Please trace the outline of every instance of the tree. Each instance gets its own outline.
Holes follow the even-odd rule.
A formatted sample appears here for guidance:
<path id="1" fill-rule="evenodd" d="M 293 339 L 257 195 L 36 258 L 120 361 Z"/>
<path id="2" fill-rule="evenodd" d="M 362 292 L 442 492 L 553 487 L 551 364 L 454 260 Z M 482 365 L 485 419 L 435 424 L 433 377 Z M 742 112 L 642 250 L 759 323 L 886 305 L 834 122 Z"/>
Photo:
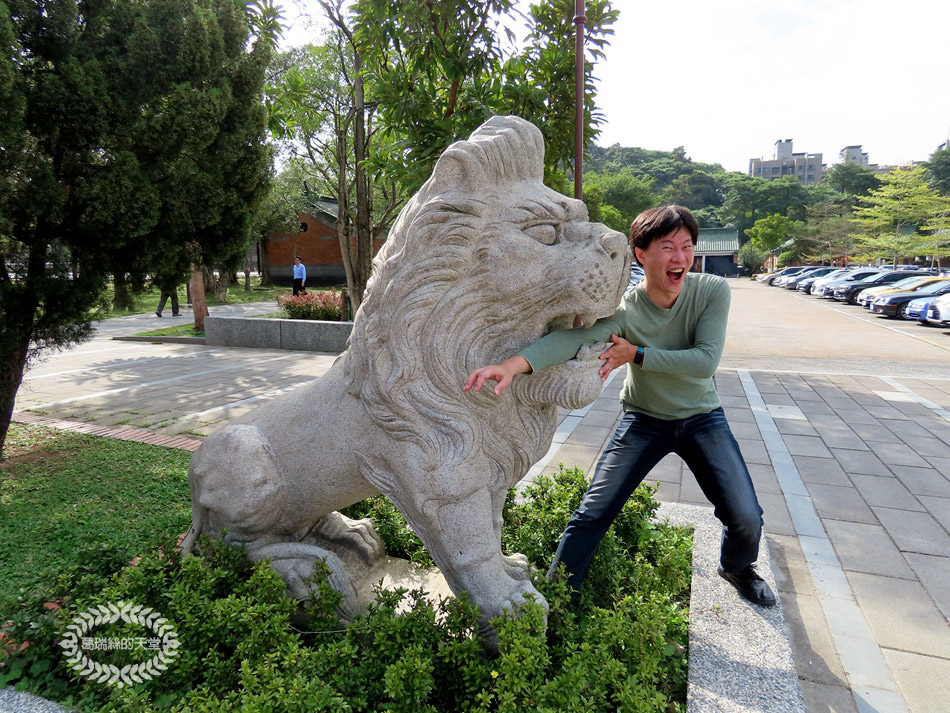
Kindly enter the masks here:
<path id="1" fill-rule="evenodd" d="M 618 222 L 621 227 L 611 226 L 626 233 L 632 221 L 640 212 L 658 204 L 658 199 L 651 189 L 653 182 L 650 178 L 634 176 L 628 168 L 619 172 L 599 174 L 593 172 L 585 174 L 584 185 L 584 200 L 588 202 L 588 186 L 592 191 L 596 188 L 601 201 L 615 209 Z"/>
<path id="2" fill-rule="evenodd" d="M 750 243 L 748 243 L 739 250 L 737 257 L 739 264 L 751 274 L 760 272 L 765 262 L 768 257 L 768 253 L 760 250 Z"/>
<path id="3" fill-rule="evenodd" d="M 849 261 L 854 252 L 854 243 L 853 234 L 859 230 L 852 220 L 847 206 L 835 200 L 826 200 L 809 207 L 807 225 L 800 237 L 804 244 L 803 249 L 809 261 L 831 263 Z"/>
<path id="4" fill-rule="evenodd" d="M 269 185 L 266 193 L 259 202 L 253 214 L 252 235 L 259 245 L 261 285 L 271 285 L 267 249 L 270 237 L 276 232 L 288 232 L 296 230 L 300 213 L 305 210 L 304 187 L 307 175 L 301 161 L 289 161 Z"/>
<path id="5" fill-rule="evenodd" d="M 66 346 L 91 336 L 91 319 L 112 273 L 138 285 L 147 271 L 179 260 L 182 253 L 221 256 L 249 217 L 249 204 L 261 186 L 267 163 L 263 139 L 263 113 L 256 112 L 255 70 L 268 62 L 269 40 L 251 35 L 250 25 L 273 26 L 272 7 L 252 4 L 250 19 L 243 5 L 224 0 L 105 0 L 95 3 L 34 3 L 27 0 L 9 0 L 0 20 L 0 35 L 6 41 L 0 67 L 3 142 L 0 157 L 0 353 L 0 448 L 6 438 L 16 394 L 26 365 L 43 349 Z M 248 128 L 259 116 L 261 131 L 256 143 Z"/>
<path id="6" fill-rule="evenodd" d="M 749 235 L 748 230 L 758 219 L 774 214 L 778 214 L 800 221 L 804 221 L 806 207 L 811 201 L 811 195 L 806 187 L 801 185 L 794 176 L 788 175 L 771 182 L 761 178 L 738 174 L 728 174 L 724 180 L 725 196 L 718 216 L 723 223 L 738 228 L 740 232 Z"/>
<path id="7" fill-rule="evenodd" d="M 377 105 L 363 101 L 363 76 L 360 70 L 355 36 L 342 14 L 342 2 L 321 2 L 321 8 L 333 27 L 322 42 L 296 50 L 292 56 L 278 58 L 278 66 L 287 66 L 271 89 L 281 106 L 285 149 L 296 157 L 313 177 L 301 195 L 304 205 L 323 196 L 331 197 L 337 204 L 337 230 L 352 312 L 359 308 L 371 270 L 373 238 L 380 234 L 395 216 L 404 195 L 392 177 L 369 157 L 387 145 L 376 123 Z"/>
<path id="8" fill-rule="evenodd" d="M 684 206 L 692 210 L 721 206 L 723 201 L 723 183 L 724 171 L 717 174 L 697 169 L 687 173 L 683 173 L 676 177 L 662 193 L 662 202 L 667 203 L 672 203 Z"/>
<path id="9" fill-rule="evenodd" d="M 802 224 L 780 214 L 772 214 L 756 221 L 754 225 L 747 230 L 751 243 L 756 249 L 772 253 L 780 247 L 800 229 Z"/>
<path id="10" fill-rule="evenodd" d="M 821 183 L 826 184 L 834 189 L 843 193 L 855 196 L 861 196 L 878 187 L 879 181 L 871 169 L 862 166 L 856 163 L 841 162 L 832 166 L 822 177 Z"/>
<path id="11" fill-rule="evenodd" d="M 501 103 L 496 106 L 498 112 L 518 115 L 533 122 L 541 129 L 545 142 L 545 183 L 560 190 L 559 177 L 569 170 L 573 181 L 573 160 L 575 152 L 575 89 L 576 27 L 573 21 L 575 5 L 574 0 L 541 0 L 530 5 L 528 16 L 529 31 L 526 48 L 505 61 L 502 71 L 503 79 Z M 603 50 L 613 32 L 612 27 L 619 14 L 608 0 L 587 0 L 585 7 L 585 42 L 583 119 L 585 152 L 597 136 L 604 117 L 596 108 L 596 79 L 593 72 L 594 62 L 604 58 Z"/>
<path id="12" fill-rule="evenodd" d="M 901 257 L 924 255 L 935 256 L 941 252 L 940 246 L 944 241 L 941 235 L 927 237 L 918 233 L 918 229 L 940 230 L 942 217 L 950 213 L 950 197 L 942 196 L 926 183 L 926 170 L 923 166 L 910 169 L 897 169 L 881 177 L 881 186 L 861 199 L 854 212 L 854 220 L 860 230 L 853 236 L 865 254 L 878 257 L 888 256 L 896 264 Z"/>
<path id="13" fill-rule="evenodd" d="M 541 129 L 545 139 L 545 176 L 548 183 L 564 189 L 564 179 L 554 175 L 564 170 L 573 154 L 574 81 L 573 2 L 569 0 L 542 0 L 530 6 L 527 47 L 505 59 L 500 45 L 501 17 L 512 10 L 513 0 L 449 0 L 437 3 L 400 0 L 384 3 L 373 0 L 359 0 L 354 4 L 357 43 L 363 53 L 370 100 L 379 104 L 381 121 L 394 142 L 391 154 L 374 153 L 370 160 L 396 178 L 407 194 L 414 193 L 429 175 L 436 159 L 451 142 L 466 137 L 492 114 L 513 113 L 533 122 Z M 586 9 L 586 47 L 590 60 L 599 59 L 617 15 L 607 0 L 589 0 Z M 593 140 L 602 117 L 596 112 L 593 61 L 585 61 L 585 140 Z"/>
<path id="14" fill-rule="evenodd" d="M 950 195 L 950 149 L 940 149 L 933 154 L 928 161 L 922 163 L 926 169 L 929 184 L 943 195 Z"/>

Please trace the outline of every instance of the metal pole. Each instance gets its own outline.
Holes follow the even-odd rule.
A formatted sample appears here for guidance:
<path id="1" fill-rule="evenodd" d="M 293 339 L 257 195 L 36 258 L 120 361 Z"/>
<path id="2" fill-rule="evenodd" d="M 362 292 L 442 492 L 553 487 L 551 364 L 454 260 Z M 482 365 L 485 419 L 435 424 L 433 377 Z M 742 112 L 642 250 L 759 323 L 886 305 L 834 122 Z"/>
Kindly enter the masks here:
<path id="1" fill-rule="evenodd" d="M 574 197 L 581 200 L 583 193 L 583 161 L 584 139 L 584 103 L 585 93 L 584 70 L 584 28 L 586 21 L 586 15 L 585 0 L 575 0 L 576 49 L 575 70 L 575 145 L 574 168 Z"/>

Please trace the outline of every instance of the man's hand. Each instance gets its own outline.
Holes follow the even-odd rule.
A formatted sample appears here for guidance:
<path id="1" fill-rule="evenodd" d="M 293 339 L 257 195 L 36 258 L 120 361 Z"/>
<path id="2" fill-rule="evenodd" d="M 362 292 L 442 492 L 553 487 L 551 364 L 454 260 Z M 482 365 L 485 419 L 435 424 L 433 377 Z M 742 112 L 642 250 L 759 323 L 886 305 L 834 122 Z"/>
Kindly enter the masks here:
<path id="1" fill-rule="evenodd" d="M 497 384 L 493 391 L 494 395 L 498 396 L 510 385 L 515 375 L 530 372 L 531 367 L 528 361 L 520 355 L 516 355 L 497 365 L 489 365 L 472 371 L 463 389 L 466 392 L 472 389 L 479 392 L 485 380 L 495 380 Z"/>
<path id="2" fill-rule="evenodd" d="M 625 339 L 616 335 L 612 334 L 610 338 L 613 345 L 606 350 L 599 356 L 604 362 L 598 372 L 604 381 L 612 371 L 617 368 L 633 361 L 637 351 L 637 347 L 633 345 Z"/>

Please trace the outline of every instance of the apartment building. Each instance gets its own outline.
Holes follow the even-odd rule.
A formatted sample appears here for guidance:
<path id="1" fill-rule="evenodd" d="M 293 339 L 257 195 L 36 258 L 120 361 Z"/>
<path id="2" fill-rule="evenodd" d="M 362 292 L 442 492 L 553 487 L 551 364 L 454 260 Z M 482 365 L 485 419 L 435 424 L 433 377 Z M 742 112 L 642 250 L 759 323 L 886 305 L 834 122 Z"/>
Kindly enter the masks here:
<path id="1" fill-rule="evenodd" d="M 824 166 L 821 153 L 810 154 L 793 152 L 793 139 L 776 140 L 773 159 L 755 158 L 750 159 L 749 172 L 750 176 L 760 177 L 770 181 L 780 178 L 786 175 L 794 175 L 804 185 L 810 185 L 819 182 L 824 172 Z"/>

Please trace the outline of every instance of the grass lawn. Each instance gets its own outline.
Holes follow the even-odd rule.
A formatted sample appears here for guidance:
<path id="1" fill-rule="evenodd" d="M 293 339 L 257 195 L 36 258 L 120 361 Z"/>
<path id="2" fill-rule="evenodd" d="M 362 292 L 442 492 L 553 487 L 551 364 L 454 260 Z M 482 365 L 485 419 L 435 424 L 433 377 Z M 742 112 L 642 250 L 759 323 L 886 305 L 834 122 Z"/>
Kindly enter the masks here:
<path id="1" fill-rule="evenodd" d="M 0 581 L 0 602 L 15 596 L 20 588 L 37 585 L 42 570 L 76 564 L 79 547 L 109 544 L 132 559 L 159 532 L 170 527 L 184 533 L 190 522 L 190 498 L 186 473 L 191 453 L 184 451 L 12 423 L 4 448 L 4 459 L 0 461 L 0 560 L 4 574 Z"/>
<path id="2" fill-rule="evenodd" d="M 213 294 L 206 295 L 207 303 L 210 306 L 268 301 L 274 300 L 278 294 L 290 293 L 292 288 L 275 286 L 261 287 L 259 275 L 251 278 L 251 290 L 247 292 L 244 288 L 243 278 L 239 278 L 238 284 L 228 287 L 226 302 L 218 301 Z M 151 285 L 147 290 L 133 297 L 135 306 L 130 310 L 117 310 L 113 309 L 106 314 L 104 318 L 109 318 L 139 314 L 154 313 L 160 301 L 160 289 Z M 186 290 L 184 284 L 178 291 L 179 301 L 183 311 L 186 301 Z M 166 305 L 165 310 L 171 311 L 170 300 Z M 111 305 L 111 290 L 108 301 Z"/>
<path id="3" fill-rule="evenodd" d="M 180 325 L 168 327 L 137 333 L 133 336 L 190 336 L 201 337 L 205 336 L 204 331 L 195 331 L 193 322 L 188 324 Z"/>

